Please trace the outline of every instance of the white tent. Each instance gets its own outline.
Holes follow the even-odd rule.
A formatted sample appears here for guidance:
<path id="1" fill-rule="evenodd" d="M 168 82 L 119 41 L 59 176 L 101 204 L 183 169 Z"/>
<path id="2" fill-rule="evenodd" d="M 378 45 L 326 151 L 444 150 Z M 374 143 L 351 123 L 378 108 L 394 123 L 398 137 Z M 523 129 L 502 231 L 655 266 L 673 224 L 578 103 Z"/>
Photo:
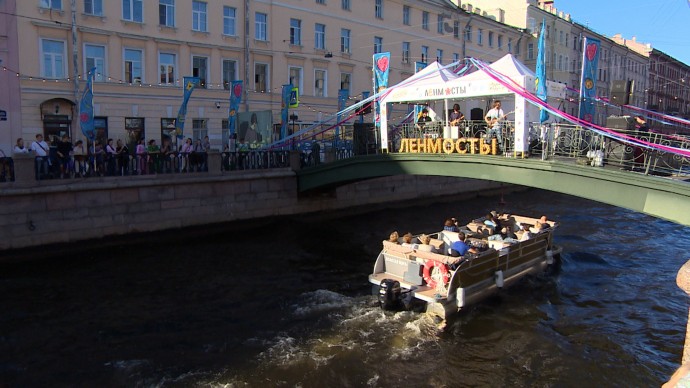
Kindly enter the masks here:
<path id="1" fill-rule="evenodd" d="M 480 70 L 465 76 L 446 79 L 442 76 L 432 77 L 427 81 L 423 76 L 414 80 L 409 79 L 389 88 L 390 90 L 381 100 L 381 128 L 387 128 L 387 114 L 386 103 L 444 100 L 447 108 L 447 100 L 475 99 L 479 97 L 496 97 L 504 95 L 514 95 L 515 135 L 514 143 L 516 152 L 526 152 L 528 148 L 528 133 L 529 129 L 527 123 L 538 120 L 538 109 L 529 104 L 523 97 L 513 92 L 491 77 L 486 72 Z M 531 93 L 535 93 L 535 75 L 532 71 L 510 54 L 507 55 L 490 65 L 492 69 L 513 81 L 518 85 Z M 547 95 L 552 98 L 565 98 L 565 85 L 547 80 Z M 387 130 L 381 130 L 381 146 L 385 151 L 388 145 Z"/>

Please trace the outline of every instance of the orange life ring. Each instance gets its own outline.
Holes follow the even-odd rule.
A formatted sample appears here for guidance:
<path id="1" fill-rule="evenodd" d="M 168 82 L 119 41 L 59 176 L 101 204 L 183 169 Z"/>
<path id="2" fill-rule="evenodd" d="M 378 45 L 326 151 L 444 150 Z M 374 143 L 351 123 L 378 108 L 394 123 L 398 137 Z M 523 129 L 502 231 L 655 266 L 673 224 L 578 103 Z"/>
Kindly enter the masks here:
<path id="1" fill-rule="evenodd" d="M 437 284 L 437 280 L 434 275 L 438 276 L 440 273 L 443 284 L 443 286 L 447 285 L 450 279 L 450 274 L 446 265 L 436 261 L 430 259 L 425 262 L 423 269 L 423 278 L 429 287 L 435 288 Z M 437 270 L 437 274 L 433 273 Z"/>

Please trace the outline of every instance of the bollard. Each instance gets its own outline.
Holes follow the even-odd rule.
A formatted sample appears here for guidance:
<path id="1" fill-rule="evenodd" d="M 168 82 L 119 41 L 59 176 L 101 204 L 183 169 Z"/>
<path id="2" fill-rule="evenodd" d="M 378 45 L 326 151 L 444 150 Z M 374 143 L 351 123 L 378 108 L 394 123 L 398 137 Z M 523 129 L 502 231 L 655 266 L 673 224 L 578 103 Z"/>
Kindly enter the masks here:
<path id="1" fill-rule="evenodd" d="M 217 175 L 221 174 L 222 154 L 216 150 L 208 150 L 207 153 L 207 167 L 209 175 Z"/>
<path id="2" fill-rule="evenodd" d="M 35 169 L 35 156 L 32 154 L 14 154 L 13 156 L 15 176 L 15 184 L 23 186 L 30 186 L 37 185 Z"/>

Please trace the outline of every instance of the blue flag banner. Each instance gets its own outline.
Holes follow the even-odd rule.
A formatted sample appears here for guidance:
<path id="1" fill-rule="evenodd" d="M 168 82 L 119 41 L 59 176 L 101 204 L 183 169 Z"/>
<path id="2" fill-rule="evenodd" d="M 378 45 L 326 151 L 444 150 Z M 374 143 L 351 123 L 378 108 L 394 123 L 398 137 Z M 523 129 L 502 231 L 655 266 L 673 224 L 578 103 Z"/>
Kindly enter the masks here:
<path id="1" fill-rule="evenodd" d="M 183 85 L 184 89 L 183 94 L 183 101 L 179 109 L 177 117 L 175 123 L 175 131 L 178 138 L 183 138 L 183 133 L 188 101 L 196 85 L 198 85 L 200 81 L 199 77 L 183 77 Z"/>
<path id="2" fill-rule="evenodd" d="M 414 118 L 413 122 L 416 122 L 419 117 L 424 106 L 420 105 L 414 105 Z M 425 62 L 416 61 L 415 64 L 415 73 L 417 73 L 422 70 L 427 66 L 427 63 Z"/>
<path id="3" fill-rule="evenodd" d="M 96 70 L 96 66 L 87 73 L 87 78 L 85 87 L 80 101 L 79 110 L 80 127 L 82 132 L 86 138 L 92 141 L 95 139 L 94 112 L 93 103 L 93 91 L 92 86 L 94 77 Z"/>
<path id="4" fill-rule="evenodd" d="M 243 81 L 239 80 L 236 80 L 231 82 L 229 105 L 228 118 L 228 130 L 231 139 L 236 132 L 237 124 L 237 112 L 242 99 L 243 89 Z"/>
<path id="5" fill-rule="evenodd" d="M 335 145 L 337 146 L 339 140 L 340 134 L 340 123 L 342 119 L 342 115 L 341 112 L 345 109 L 347 101 L 349 97 L 349 89 L 339 89 L 338 92 L 338 105 L 337 122 L 338 124 L 335 129 Z"/>
<path id="6" fill-rule="evenodd" d="M 287 138 L 288 126 L 288 113 L 289 105 L 293 86 L 289 84 L 282 86 L 281 116 L 281 139 Z"/>
<path id="7" fill-rule="evenodd" d="M 541 101 L 547 102 L 547 89 L 546 66 L 545 37 L 546 28 L 545 27 L 545 19 L 543 19 L 541 30 L 538 42 L 538 53 L 536 67 L 536 77 L 535 81 L 536 85 L 536 95 Z M 540 108 L 540 122 L 542 123 L 546 121 L 549 116 L 546 110 Z"/>
<path id="8" fill-rule="evenodd" d="M 390 56 L 390 52 L 386 52 L 384 53 L 378 53 L 373 55 L 373 57 L 374 93 L 378 93 L 387 88 L 388 84 L 389 70 Z M 375 109 L 374 122 L 376 127 L 380 127 L 380 104 L 378 100 L 375 103 Z"/>
<path id="9" fill-rule="evenodd" d="M 581 80 L 580 95 L 579 118 L 589 122 L 593 122 L 596 111 L 595 104 L 596 92 L 595 88 L 599 54 L 600 43 L 599 39 L 585 38 L 584 42 L 582 75 Z"/>

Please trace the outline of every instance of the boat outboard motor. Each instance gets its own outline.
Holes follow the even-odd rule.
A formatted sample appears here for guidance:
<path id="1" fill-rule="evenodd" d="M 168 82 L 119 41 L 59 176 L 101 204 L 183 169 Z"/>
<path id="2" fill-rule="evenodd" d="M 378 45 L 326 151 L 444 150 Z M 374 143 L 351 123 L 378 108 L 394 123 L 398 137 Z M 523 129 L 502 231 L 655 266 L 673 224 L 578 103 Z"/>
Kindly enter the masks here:
<path id="1" fill-rule="evenodd" d="M 379 298 L 379 303 L 382 308 L 387 310 L 399 308 L 401 304 L 401 287 L 399 281 L 391 279 L 383 279 L 380 283 L 379 293 L 378 300 Z"/>

